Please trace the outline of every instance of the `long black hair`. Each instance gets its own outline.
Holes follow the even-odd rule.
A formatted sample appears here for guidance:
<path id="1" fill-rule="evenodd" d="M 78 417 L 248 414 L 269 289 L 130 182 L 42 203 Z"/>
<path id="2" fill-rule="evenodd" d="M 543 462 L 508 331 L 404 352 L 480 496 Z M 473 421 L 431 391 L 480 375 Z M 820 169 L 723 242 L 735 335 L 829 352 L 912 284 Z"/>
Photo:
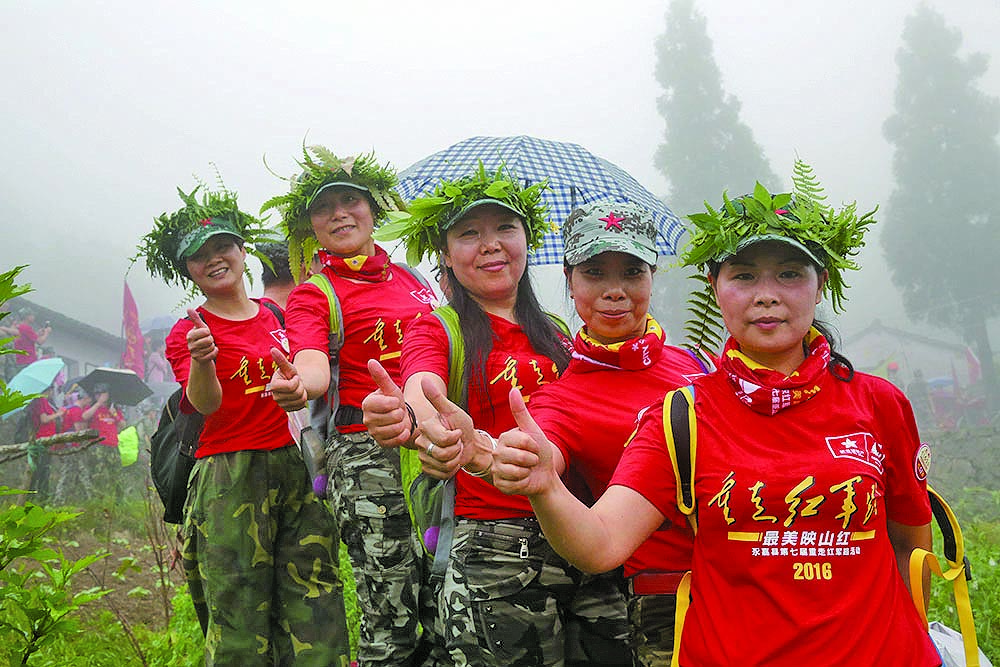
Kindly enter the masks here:
<path id="1" fill-rule="evenodd" d="M 487 313 L 459 281 L 450 267 L 444 267 L 449 295 L 449 304 L 458 314 L 465 348 L 464 375 L 467 381 L 463 394 L 467 397 L 471 386 L 485 391 L 489 381 L 486 375 L 486 362 L 494 343 L 494 333 Z M 518 324 L 526 334 L 533 349 L 538 353 L 552 360 L 561 374 L 569 364 L 570 356 L 560 339 L 560 332 L 542 309 L 533 288 L 527 267 L 518 282 L 514 313 Z M 488 392 L 483 391 L 483 395 L 489 396 Z"/>

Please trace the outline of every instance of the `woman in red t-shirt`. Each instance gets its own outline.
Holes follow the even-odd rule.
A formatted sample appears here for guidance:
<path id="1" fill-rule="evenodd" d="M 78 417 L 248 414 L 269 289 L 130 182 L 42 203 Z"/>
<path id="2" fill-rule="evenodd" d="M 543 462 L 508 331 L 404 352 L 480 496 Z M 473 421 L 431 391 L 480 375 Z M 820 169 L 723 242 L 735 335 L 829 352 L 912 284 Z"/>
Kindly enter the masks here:
<path id="1" fill-rule="evenodd" d="M 319 286 L 307 281 L 293 288 L 287 299 L 286 326 L 293 363 L 283 367 L 270 384 L 274 399 L 288 412 L 303 409 L 308 398 L 324 403 L 330 391 L 336 411 L 327 425 L 328 493 L 352 562 L 361 617 L 357 660 L 360 664 L 389 667 L 418 663 L 428 648 L 432 633 L 418 623 L 423 554 L 415 540 L 403 491 L 399 449 L 383 449 L 371 438 L 361 420 L 361 401 L 375 386 L 366 365 L 368 359 L 379 359 L 394 380 L 399 382 L 399 361 L 406 328 L 412 320 L 429 313 L 437 300 L 432 290 L 405 265 L 392 263 L 386 251 L 372 240 L 374 227 L 403 204 L 392 188 L 397 179 L 391 168 L 379 166 L 372 156 L 341 159 L 336 166 L 327 162 L 331 153 L 317 151 L 317 159 L 300 163 L 304 175 L 292 180 L 292 192 L 277 199 L 291 248 L 316 246 L 322 273 L 336 293 L 344 337 L 334 360 L 335 374 L 331 372 L 330 341 L 339 331 L 330 331 L 330 304 Z"/>
<path id="2" fill-rule="evenodd" d="M 574 341 L 573 360 L 558 381 L 544 387 L 529 401 L 530 412 L 552 446 L 553 466 L 560 475 L 569 472 L 568 482 L 578 497 L 590 504 L 605 492 L 639 412 L 671 390 L 689 383 L 715 366 L 710 358 L 703 361 L 688 350 L 665 344 L 665 332 L 648 313 L 657 258 L 657 227 L 650 214 L 637 205 L 606 200 L 575 210 L 561 227 L 564 244 L 564 270 L 570 297 L 583 324 Z M 625 587 L 619 570 L 610 573 L 626 591 L 633 656 L 636 665 L 668 664 L 673 648 L 672 614 L 677 584 L 683 572 L 691 568 L 692 532 L 684 524 L 655 531 L 624 564 Z"/>
<path id="3" fill-rule="evenodd" d="M 518 386 L 527 397 L 557 378 L 568 362 L 567 343 L 537 304 L 526 269 L 527 251 L 538 246 L 548 226 L 542 216 L 539 185 L 523 190 L 513 181 L 480 169 L 465 179 L 440 184 L 433 196 L 411 202 L 411 210 L 420 212 L 394 229 L 407 239 L 410 253 L 439 255 L 451 308 L 456 312 L 464 350 L 466 413 L 444 399 L 449 389 L 449 338 L 438 316 L 420 318 L 411 325 L 404 343 L 402 364 L 405 387 L 401 394 L 372 361 L 371 369 L 383 379 L 380 391 L 365 399 L 366 424 L 377 440 L 388 446 L 405 445 L 417 448 L 424 471 L 443 478 L 454 476 L 456 521 L 448 563 L 438 596 L 438 619 L 451 659 L 463 665 L 532 665 L 575 664 L 583 658 L 568 645 L 568 626 L 579 626 L 589 649 L 602 639 L 607 650 L 596 659 L 603 665 L 628 664 L 625 611 L 621 593 L 602 580 L 580 585 L 582 575 L 554 553 L 541 534 L 529 504 L 524 499 L 504 496 L 485 480 L 492 458 L 473 455 L 480 450 L 489 452 L 496 436 L 514 425 L 507 401 L 508 390 Z"/>
<path id="4" fill-rule="evenodd" d="M 282 325 L 271 310 L 248 297 L 244 283 L 246 244 L 263 231 L 259 221 L 239 210 L 233 192 L 206 193 L 198 200 L 195 193 L 181 195 L 186 207 L 174 213 L 161 215 L 140 249 L 152 273 L 204 297 L 204 302 L 175 325 L 166 339 L 166 355 L 184 392 L 180 410 L 206 416 L 189 482 L 182 532 L 185 575 L 206 634 L 206 660 L 215 664 L 238 664 L 257 654 L 269 663 L 346 664 L 350 656 L 346 619 L 338 570 L 338 532 L 334 519 L 314 493 L 300 453 L 290 434 L 287 416 L 270 397 L 267 386 L 274 369 L 270 349 L 286 341 Z"/>
<path id="5" fill-rule="evenodd" d="M 852 260 L 870 216 L 858 220 L 851 207 L 838 213 L 811 199 L 808 192 L 771 197 L 759 183 L 754 195 L 727 202 L 723 209 L 691 217 L 697 229 L 683 259 L 687 264 L 708 265 L 708 276 L 729 334 L 719 372 L 694 380 L 694 493 L 698 530 L 694 548 L 690 606 L 681 641 L 679 664 L 690 667 L 731 664 L 776 666 L 866 664 L 931 667 L 941 664 L 907 591 L 909 553 L 916 547 L 930 548 L 930 511 L 926 491 L 927 447 L 920 444 L 908 402 L 896 388 L 879 379 L 856 372 L 831 347 L 815 321 L 815 309 L 827 290 L 837 306 L 843 298 L 842 270 L 855 267 Z M 606 493 L 589 509 L 566 491 L 551 464 L 552 457 L 526 410 L 515 410 L 519 427 L 533 438 L 504 436 L 495 456 L 494 481 L 505 491 L 529 495 L 545 532 L 557 550 L 586 571 L 602 571 L 621 563 L 663 522 L 683 521 L 661 405 L 645 412 Z"/>

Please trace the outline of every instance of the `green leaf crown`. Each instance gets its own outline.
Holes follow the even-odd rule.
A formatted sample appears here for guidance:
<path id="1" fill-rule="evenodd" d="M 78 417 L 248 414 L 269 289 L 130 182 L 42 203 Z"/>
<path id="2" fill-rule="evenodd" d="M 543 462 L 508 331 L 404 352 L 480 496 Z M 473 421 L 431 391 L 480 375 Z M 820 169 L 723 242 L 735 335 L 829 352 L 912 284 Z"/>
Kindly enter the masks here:
<path id="1" fill-rule="evenodd" d="M 302 172 L 297 176 L 289 178 L 278 177 L 290 182 L 290 191 L 286 194 L 273 197 L 262 205 L 260 213 L 275 208 L 282 214 L 279 226 L 287 238 L 289 245 L 289 260 L 295 276 L 299 273 L 295 268 L 308 264 L 320 246 L 314 235 L 308 211 L 318 191 L 327 184 L 337 182 L 349 182 L 367 188 L 373 206 L 372 213 L 376 226 L 391 212 L 404 211 L 406 207 L 404 202 L 394 189 L 398 182 L 395 170 L 388 164 L 380 166 L 373 153 L 356 156 L 339 157 L 322 145 L 302 146 L 302 160 L 296 161 Z"/>
<path id="2" fill-rule="evenodd" d="M 842 272 L 860 268 L 853 259 L 864 245 L 864 235 L 870 225 L 874 224 L 877 208 L 858 217 L 856 201 L 846 205 L 838 211 L 825 203 L 826 197 L 810 166 L 796 159 L 793 176 L 794 192 L 772 195 L 758 181 L 752 194 L 732 200 L 723 192 L 724 206 L 718 211 L 706 202 L 706 212 L 688 216 L 694 227 L 693 234 L 680 259 L 683 265 L 704 267 L 709 263 L 737 252 L 740 242 L 756 236 L 773 235 L 788 237 L 802 244 L 818 255 L 829 275 L 826 285 L 835 312 L 842 312 L 846 286 Z"/>
<path id="3" fill-rule="evenodd" d="M 275 240 L 275 232 L 265 227 L 263 221 L 239 209 L 236 194 L 222 186 L 219 191 L 209 190 L 204 184 L 200 184 L 187 194 L 178 186 L 177 191 L 185 206 L 172 213 L 164 213 L 154 219 L 154 228 L 141 238 L 135 255 L 131 260 L 133 264 L 141 258 L 145 259 L 147 271 L 155 277 L 184 288 L 191 298 L 198 293 L 198 288 L 189 277 L 185 261 L 177 260 L 177 251 L 182 238 L 205 220 L 215 218 L 229 220 L 242 236 L 246 250 L 270 267 L 270 261 L 254 250 L 257 243 Z M 200 198 L 196 195 L 204 188 Z"/>
<path id="4" fill-rule="evenodd" d="M 470 175 L 454 181 L 441 181 L 430 195 L 417 198 L 410 202 L 407 215 L 391 216 L 391 221 L 382 226 L 374 235 L 377 240 L 384 241 L 403 239 L 407 250 L 406 259 L 408 264 L 416 265 L 423 259 L 436 259 L 445 245 L 444 231 L 455 222 L 455 216 L 460 215 L 465 207 L 478 200 L 493 199 L 503 203 L 518 212 L 524 222 L 529 252 L 542 246 L 545 234 L 556 229 L 546 219 L 548 210 L 542 199 L 542 193 L 549 186 L 545 180 L 523 188 L 512 174 L 506 174 L 503 164 L 494 172 L 487 172 L 481 160 L 478 166 Z"/>
<path id="5" fill-rule="evenodd" d="M 757 182 L 753 194 L 730 199 L 724 191 L 722 208 L 717 210 L 705 201 L 706 212 L 688 215 L 693 227 L 691 236 L 680 257 L 680 265 L 697 267 L 703 271 L 712 264 L 736 253 L 741 242 L 757 236 L 775 235 L 793 239 L 807 248 L 821 261 L 829 276 L 824 288 L 835 312 L 843 312 L 847 285 L 844 280 L 843 271 L 859 269 L 854 258 L 864 246 L 864 234 L 875 221 L 876 208 L 858 217 L 856 201 L 838 210 L 827 204 L 824 191 L 809 164 L 797 159 L 793 169 L 793 192 L 772 195 L 761 183 Z M 703 286 L 700 292 L 692 294 L 688 301 L 689 318 L 685 324 L 686 344 L 693 348 L 708 346 L 721 351 L 723 336 L 721 317 L 709 284 L 702 276 L 695 276 Z"/>

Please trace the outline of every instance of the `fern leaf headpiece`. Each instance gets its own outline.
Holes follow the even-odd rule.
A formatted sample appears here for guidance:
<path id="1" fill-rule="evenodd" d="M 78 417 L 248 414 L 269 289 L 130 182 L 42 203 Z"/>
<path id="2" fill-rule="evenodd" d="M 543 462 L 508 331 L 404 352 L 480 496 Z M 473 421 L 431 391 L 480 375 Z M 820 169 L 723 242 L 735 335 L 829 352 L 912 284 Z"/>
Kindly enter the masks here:
<path id="1" fill-rule="evenodd" d="M 722 262 L 753 244 L 768 240 L 778 240 L 800 249 L 819 267 L 828 271 L 829 276 L 825 286 L 835 312 L 842 312 L 846 285 L 842 272 L 860 268 L 853 259 L 864 245 L 864 235 L 870 225 L 874 224 L 877 208 L 858 217 L 856 201 L 838 210 L 825 203 L 826 197 L 810 166 L 796 159 L 793 176 L 794 193 L 772 194 L 758 181 L 752 194 L 731 199 L 723 192 L 724 206 L 717 211 L 706 202 L 706 212 L 687 216 L 694 227 L 691 237 L 681 256 L 682 265 L 703 267 Z"/>
<path id="2" fill-rule="evenodd" d="M 296 162 L 302 170 L 298 176 L 284 179 L 290 183 L 290 192 L 274 197 L 263 203 L 260 212 L 276 208 L 281 214 L 280 227 L 288 239 L 290 265 L 294 267 L 303 266 L 309 262 L 319 247 L 314 235 L 308 210 L 322 191 L 335 186 L 348 186 L 365 192 L 369 197 L 376 226 L 391 212 L 404 211 L 406 205 L 393 188 L 399 183 L 395 171 L 390 165 L 380 165 L 372 153 L 357 156 L 339 157 L 322 145 L 303 146 L 302 160 Z"/>
<path id="3" fill-rule="evenodd" d="M 266 228 L 263 222 L 239 209 L 236 194 L 224 188 L 216 192 L 205 188 L 199 199 L 198 194 L 205 186 L 199 185 L 189 193 L 177 188 L 178 195 L 185 205 L 174 213 L 164 213 L 154 219 L 154 228 L 141 238 L 132 263 L 144 257 L 147 270 L 153 276 L 185 288 L 189 295 L 197 294 L 197 287 L 191 280 L 187 270 L 187 259 L 197 252 L 210 237 L 221 234 L 237 237 L 249 252 L 259 257 L 255 247 L 257 243 L 274 240 L 273 231 Z M 269 265 L 269 260 L 261 259 Z"/>
<path id="4" fill-rule="evenodd" d="M 406 262 L 414 266 L 426 258 L 437 258 L 445 245 L 445 232 L 473 208 L 488 204 L 498 205 L 518 215 L 524 223 L 529 252 L 541 247 L 545 233 L 556 229 L 546 221 L 547 208 L 542 201 L 542 192 L 548 187 L 546 180 L 523 188 L 514 177 L 505 173 L 502 164 L 495 173 L 487 172 L 481 160 L 478 166 L 470 175 L 454 181 L 441 181 L 430 195 L 417 198 L 410 202 L 407 215 L 398 217 L 387 223 L 375 232 L 374 237 L 381 241 L 403 239 L 407 249 Z"/>

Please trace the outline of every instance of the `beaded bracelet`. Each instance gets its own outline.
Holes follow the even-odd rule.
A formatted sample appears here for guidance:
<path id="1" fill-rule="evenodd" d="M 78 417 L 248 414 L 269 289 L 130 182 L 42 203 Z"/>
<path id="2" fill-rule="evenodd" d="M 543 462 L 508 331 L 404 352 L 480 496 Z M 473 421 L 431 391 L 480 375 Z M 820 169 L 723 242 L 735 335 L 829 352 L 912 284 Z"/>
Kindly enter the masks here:
<path id="1" fill-rule="evenodd" d="M 481 478 L 486 477 L 490 472 L 492 468 L 492 457 L 489 463 L 482 471 L 474 472 L 469 470 L 463 466 L 462 470 L 471 476 Z M 495 452 L 498 446 L 497 440 L 490 434 L 484 430 L 480 429 L 476 429 L 476 433 L 483 436 L 491 443 L 492 449 Z"/>

